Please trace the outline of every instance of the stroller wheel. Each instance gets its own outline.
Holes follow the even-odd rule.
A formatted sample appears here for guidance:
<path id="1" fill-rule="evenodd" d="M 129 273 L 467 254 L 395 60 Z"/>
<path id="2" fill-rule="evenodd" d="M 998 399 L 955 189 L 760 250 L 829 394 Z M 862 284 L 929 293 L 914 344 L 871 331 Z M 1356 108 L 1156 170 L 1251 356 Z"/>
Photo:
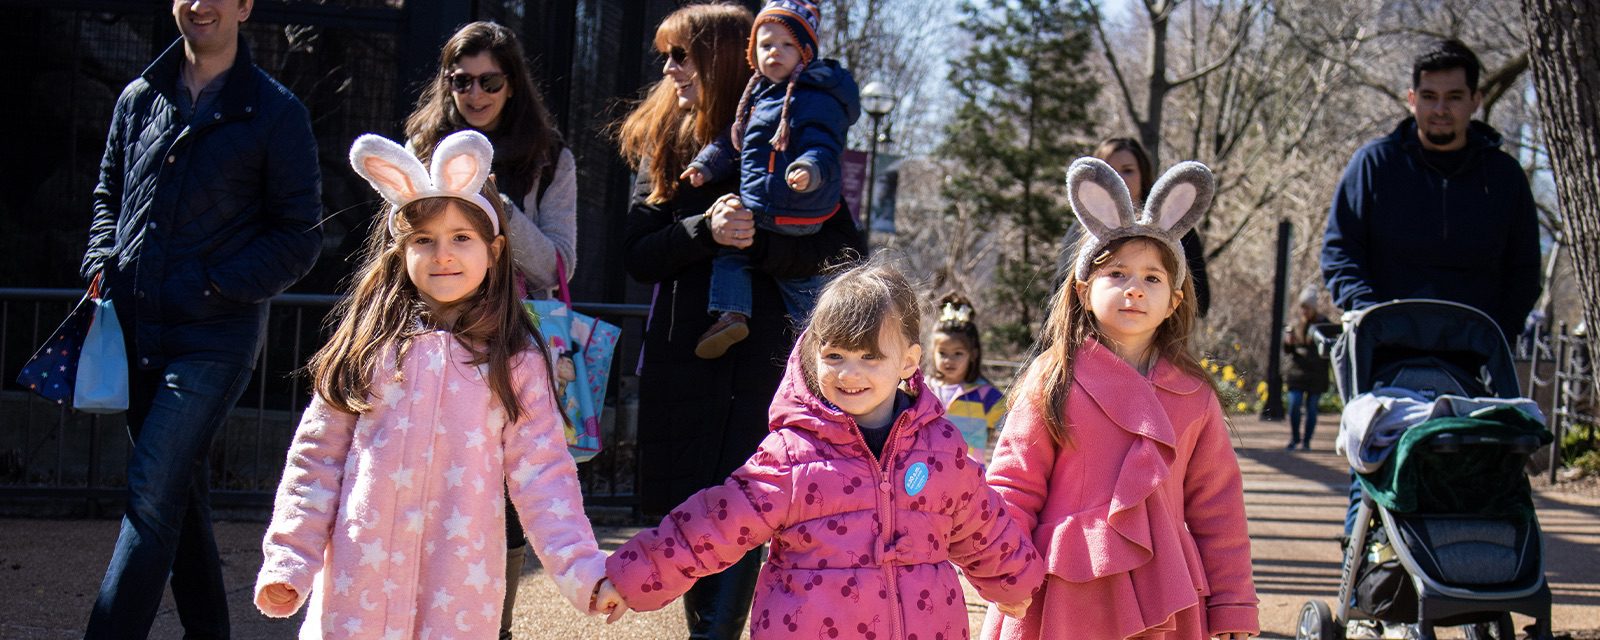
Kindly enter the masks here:
<path id="1" fill-rule="evenodd" d="M 1336 621 L 1329 607 L 1325 602 L 1318 600 L 1312 600 L 1306 602 L 1301 609 L 1298 618 L 1296 628 L 1296 640 L 1344 640 L 1344 627 Z"/>
<path id="2" fill-rule="evenodd" d="M 1466 638 L 1470 640 L 1513 640 L 1517 637 L 1510 613 L 1503 613 L 1500 618 L 1493 622 L 1472 624 L 1464 627 Z"/>

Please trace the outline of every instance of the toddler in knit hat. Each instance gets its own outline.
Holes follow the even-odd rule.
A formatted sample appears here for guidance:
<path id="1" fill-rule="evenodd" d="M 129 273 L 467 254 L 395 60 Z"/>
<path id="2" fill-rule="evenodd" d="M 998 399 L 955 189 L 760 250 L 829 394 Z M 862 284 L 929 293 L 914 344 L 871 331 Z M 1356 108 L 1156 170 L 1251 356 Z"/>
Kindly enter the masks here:
<path id="1" fill-rule="evenodd" d="M 851 74 L 836 61 L 817 57 L 819 11 L 815 4 L 802 0 L 769 0 L 754 21 L 748 51 L 749 64 L 755 70 L 741 98 L 731 131 L 704 147 L 680 177 L 696 187 L 737 178 L 740 203 L 752 212 L 757 229 L 792 236 L 811 235 L 842 208 L 841 157 L 848 129 L 860 116 L 859 90 Z M 753 307 L 748 257 L 744 249 L 725 248 L 713 262 L 708 312 L 718 319 L 701 337 L 695 351 L 700 358 L 715 359 L 749 335 L 747 323 Z M 809 314 L 822 281 L 819 275 L 807 278 L 776 279 L 790 316 L 802 320 Z M 757 233 L 745 248 L 763 240 Z"/>

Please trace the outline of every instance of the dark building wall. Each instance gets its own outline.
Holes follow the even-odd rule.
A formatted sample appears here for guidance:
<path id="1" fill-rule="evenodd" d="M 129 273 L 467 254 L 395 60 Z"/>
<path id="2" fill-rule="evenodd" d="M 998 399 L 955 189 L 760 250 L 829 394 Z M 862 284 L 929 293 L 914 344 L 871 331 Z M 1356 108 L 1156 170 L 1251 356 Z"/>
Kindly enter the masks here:
<path id="1" fill-rule="evenodd" d="M 666 0 L 408 0 L 397 8 L 385 0 L 352 0 L 328 4 L 259 0 L 244 32 L 258 63 L 297 94 L 312 114 L 323 169 L 326 244 L 316 269 L 293 290 L 334 294 L 353 267 L 352 258 L 369 231 L 377 199 L 347 164 L 348 145 L 366 131 L 398 138 L 405 117 L 437 62 L 438 48 L 459 25 L 474 19 L 494 19 L 519 31 L 548 101 L 577 159 L 579 172 L 579 263 L 573 286 L 576 299 L 607 302 L 643 301 L 638 293 L 628 296 L 628 280 L 622 268 L 621 243 L 631 174 L 618 155 L 608 128 L 622 116 L 643 85 L 660 78 L 660 62 L 649 43 L 657 23 L 681 3 Z M 0 66 L 0 80 L 22 99 L 0 101 L 0 121 L 14 123 L 12 143 L 0 162 L 0 287 L 77 287 L 76 268 L 84 247 L 107 126 L 115 97 L 177 34 L 165 4 L 74 0 L 52 3 L 0 0 L 0 53 L 14 63 Z"/>

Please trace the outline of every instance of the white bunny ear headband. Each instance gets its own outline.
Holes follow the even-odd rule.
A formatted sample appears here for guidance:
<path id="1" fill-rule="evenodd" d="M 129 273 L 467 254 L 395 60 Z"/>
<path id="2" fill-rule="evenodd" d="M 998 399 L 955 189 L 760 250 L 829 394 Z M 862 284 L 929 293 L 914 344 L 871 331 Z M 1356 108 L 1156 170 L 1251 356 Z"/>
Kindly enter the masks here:
<path id="1" fill-rule="evenodd" d="M 494 208 L 480 192 L 489 175 L 493 154 L 492 143 L 478 131 L 465 130 L 450 135 L 441 140 L 432 154 L 431 167 L 425 169 L 415 155 L 397 143 L 377 135 L 365 134 L 356 139 L 350 150 L 350 162 L 355 171 L 368 181 L 392 207 L 387 223 L 391 235 L 397 235 L 394 216 L 401 208 L 419 199 L 433 197 L 448 197 L 461 199 L 478 207 L 488 216 L 495 236 L 500 234 L 499 220 Z"/>
<path id="2" fill-rule="evenodd" d="M 1174 286 L 1181 287 L 1188 275 L 1186 259 L 1180 240 L 1198 221 L 1211 204 L 1214 193 L 1214 178 L 1209 168 L 1198 162 L 1188 161 L 1178 164 L 1164 174 L 1153 186 L 1142 215 L 1136 218 L 1133 205 L 1125 183 L 1112 167 L 1097 158 L 1085 157 L 1074 161 L 1067 171 L 1067 188 L 1071 206 L 1090 239 L 1075 260 L 1075 273 L 1079 280 L 1087 280 L 1093 266 L 1092 261 L 1113 241 L 1128 237 L 1147 237 L 1167 247 L 1178 259 L 1178 272 L 1172 275 Z"/>

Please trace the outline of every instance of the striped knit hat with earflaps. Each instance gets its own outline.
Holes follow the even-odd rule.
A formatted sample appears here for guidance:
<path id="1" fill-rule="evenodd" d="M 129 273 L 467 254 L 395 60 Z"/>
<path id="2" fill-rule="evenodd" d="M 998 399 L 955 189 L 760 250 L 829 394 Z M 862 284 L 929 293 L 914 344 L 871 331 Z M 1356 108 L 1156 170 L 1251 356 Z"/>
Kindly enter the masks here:
<path id="1" fill-rule="evenodd" d="M 741 150 L 748 118 L 749 102 L 755 88 L 763 76 L 759 71 L 756 48 L 756 33 L 763 24 L 773 23 L 785 28 L 799 45 L 801 60 L 791 73 L 786 90 L 778 127 L 772 140 L 773 149 L 781 151 L 787 148 L 789 129 L 789 106 L 797 79 L 817 57 L 818 31 L 820 13 L 816 4 L 803 0 L 768 0 L 753 22 L 747 50 L 748 63 L 755 72 L 751 77 L 738 105 L 736 119 L 733 125 L 731 135 L 735 148 Z"/>

